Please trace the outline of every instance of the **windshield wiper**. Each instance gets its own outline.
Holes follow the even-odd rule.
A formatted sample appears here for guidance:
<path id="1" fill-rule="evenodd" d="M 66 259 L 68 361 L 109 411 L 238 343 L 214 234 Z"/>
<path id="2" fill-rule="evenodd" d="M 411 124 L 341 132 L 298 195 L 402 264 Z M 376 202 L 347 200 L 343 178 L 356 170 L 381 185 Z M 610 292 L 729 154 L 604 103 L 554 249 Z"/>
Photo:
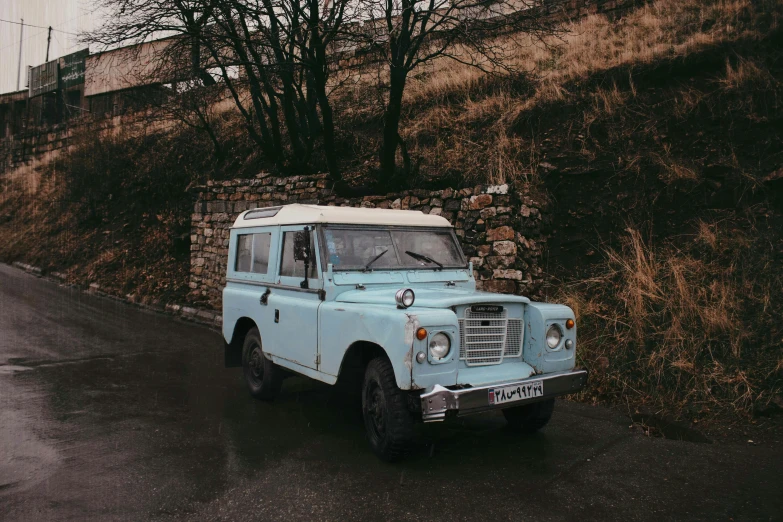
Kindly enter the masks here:
<path id="1" fill-rule="evenodd" d="M 444 268 L 444 265 L 437 261 L 425 255 L 410 251 L 405 251 L 406 254 L 412 257 L 417 260 L 424 261 L 436 264 L 441 270 Z"/>
<path id="2" fill-rule="evenodd" d="M 366 264 L 364 270 L 365 272 L 370 271 L 371 271 L 371 265 L 377 261 L 381 257 L 388 252 L 388 248 L 377 255 Z"/>

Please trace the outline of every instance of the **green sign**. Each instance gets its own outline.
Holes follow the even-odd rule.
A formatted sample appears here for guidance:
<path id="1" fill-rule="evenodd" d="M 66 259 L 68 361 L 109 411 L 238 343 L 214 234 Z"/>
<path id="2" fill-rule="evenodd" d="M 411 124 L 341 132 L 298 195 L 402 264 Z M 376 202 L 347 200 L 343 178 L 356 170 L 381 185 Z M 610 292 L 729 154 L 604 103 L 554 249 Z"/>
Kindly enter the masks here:
<path id="1" fill-rule="evenodd" d="M 84 49 L 60 58 L 60 85 L 63 89 L 84 83 L 85 79 L 85 60 L 89 53 L 89 49 Z"/>

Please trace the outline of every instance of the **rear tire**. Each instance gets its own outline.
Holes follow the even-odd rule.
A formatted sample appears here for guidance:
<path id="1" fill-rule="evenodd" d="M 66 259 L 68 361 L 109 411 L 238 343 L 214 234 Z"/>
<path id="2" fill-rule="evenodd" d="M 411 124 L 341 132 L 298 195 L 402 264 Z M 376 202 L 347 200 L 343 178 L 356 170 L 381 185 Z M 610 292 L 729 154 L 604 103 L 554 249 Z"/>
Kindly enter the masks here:
<path id="1" fill-rule="evenodd" d="M 250 393 L 254 398 L 267 401 L 272 400 L 279 394 L 282 384 L 283 371 L 264 355 L 260 335 L 258 329 L 254 327 L 245 336 L 242 352 L 242 363 L 244 378 Z"/>
<path id="2" fill-rule="evenodd" d="M 391 363 L 384 356 L 371 360 L 366 369 L 362 389 L 362 412 L 367 436 L 373 452 L 381 459 L 388 462 L 400 460 L 411 451 L 414 435 L 414 425 L 412 416 L 407 407 L 407 397 L 397 386 Z"/>
<path id="3" fill-rule="evenodd" d="M 533 433 L 543 428 L 549 421 L 553 414 L 555 403 L 555 399 L 550 399 L 543 401 L 514 407 L 502 410 L 510 428 L 521 433 Z"/>

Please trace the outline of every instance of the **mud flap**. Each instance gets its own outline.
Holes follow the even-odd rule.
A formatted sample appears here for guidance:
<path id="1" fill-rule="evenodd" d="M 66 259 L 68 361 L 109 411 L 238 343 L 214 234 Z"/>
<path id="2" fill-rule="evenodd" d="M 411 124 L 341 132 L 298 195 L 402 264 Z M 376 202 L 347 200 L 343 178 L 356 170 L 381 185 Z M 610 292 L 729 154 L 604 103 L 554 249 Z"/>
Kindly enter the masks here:
<path id="1" fill-rule="evenodd" d="M 240 348 L 224 341 L 224 364 L 226 368 L 239 367 L 242 365 L 242 356 Z"/>

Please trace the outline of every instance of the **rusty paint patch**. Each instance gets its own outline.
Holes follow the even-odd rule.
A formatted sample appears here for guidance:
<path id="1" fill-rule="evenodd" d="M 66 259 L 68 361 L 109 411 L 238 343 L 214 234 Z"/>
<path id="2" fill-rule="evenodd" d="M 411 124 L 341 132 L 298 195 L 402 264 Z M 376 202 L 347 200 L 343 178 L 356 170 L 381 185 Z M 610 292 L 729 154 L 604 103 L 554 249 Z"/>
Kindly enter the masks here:
<path id="1" fill-rule="evenodd" d="M 405 327 L 405 332 L 404 343 L 412 347 L 416 331 L 420 324 L 417 315 L 413 314 L 406 314 L 407 320 Z"/>
<path id="2" fill-rule="evenodd" d="M 409 373 L 411 386 L 406 389 L 411 389 L 414 387 L 413 370 L 413 357 L 415 333 L 420 326 L 420 322 L 417 315 L 413 314 L 406 314 L 407 318 L 407 321 L 405 325 L 405 332 L 404 341 L 405 345 L 410 347 L 406 353 L 403 362 Z"/>
<path id="3" fill-rule="evenodd" d="M 411 349 L 407 352 L 406 353 L 404 359 L 404 364 L 409 371 L 411 371 L 411 378 L 412 376 L 412 361 L 413 347 L 411 347 Z"/>

